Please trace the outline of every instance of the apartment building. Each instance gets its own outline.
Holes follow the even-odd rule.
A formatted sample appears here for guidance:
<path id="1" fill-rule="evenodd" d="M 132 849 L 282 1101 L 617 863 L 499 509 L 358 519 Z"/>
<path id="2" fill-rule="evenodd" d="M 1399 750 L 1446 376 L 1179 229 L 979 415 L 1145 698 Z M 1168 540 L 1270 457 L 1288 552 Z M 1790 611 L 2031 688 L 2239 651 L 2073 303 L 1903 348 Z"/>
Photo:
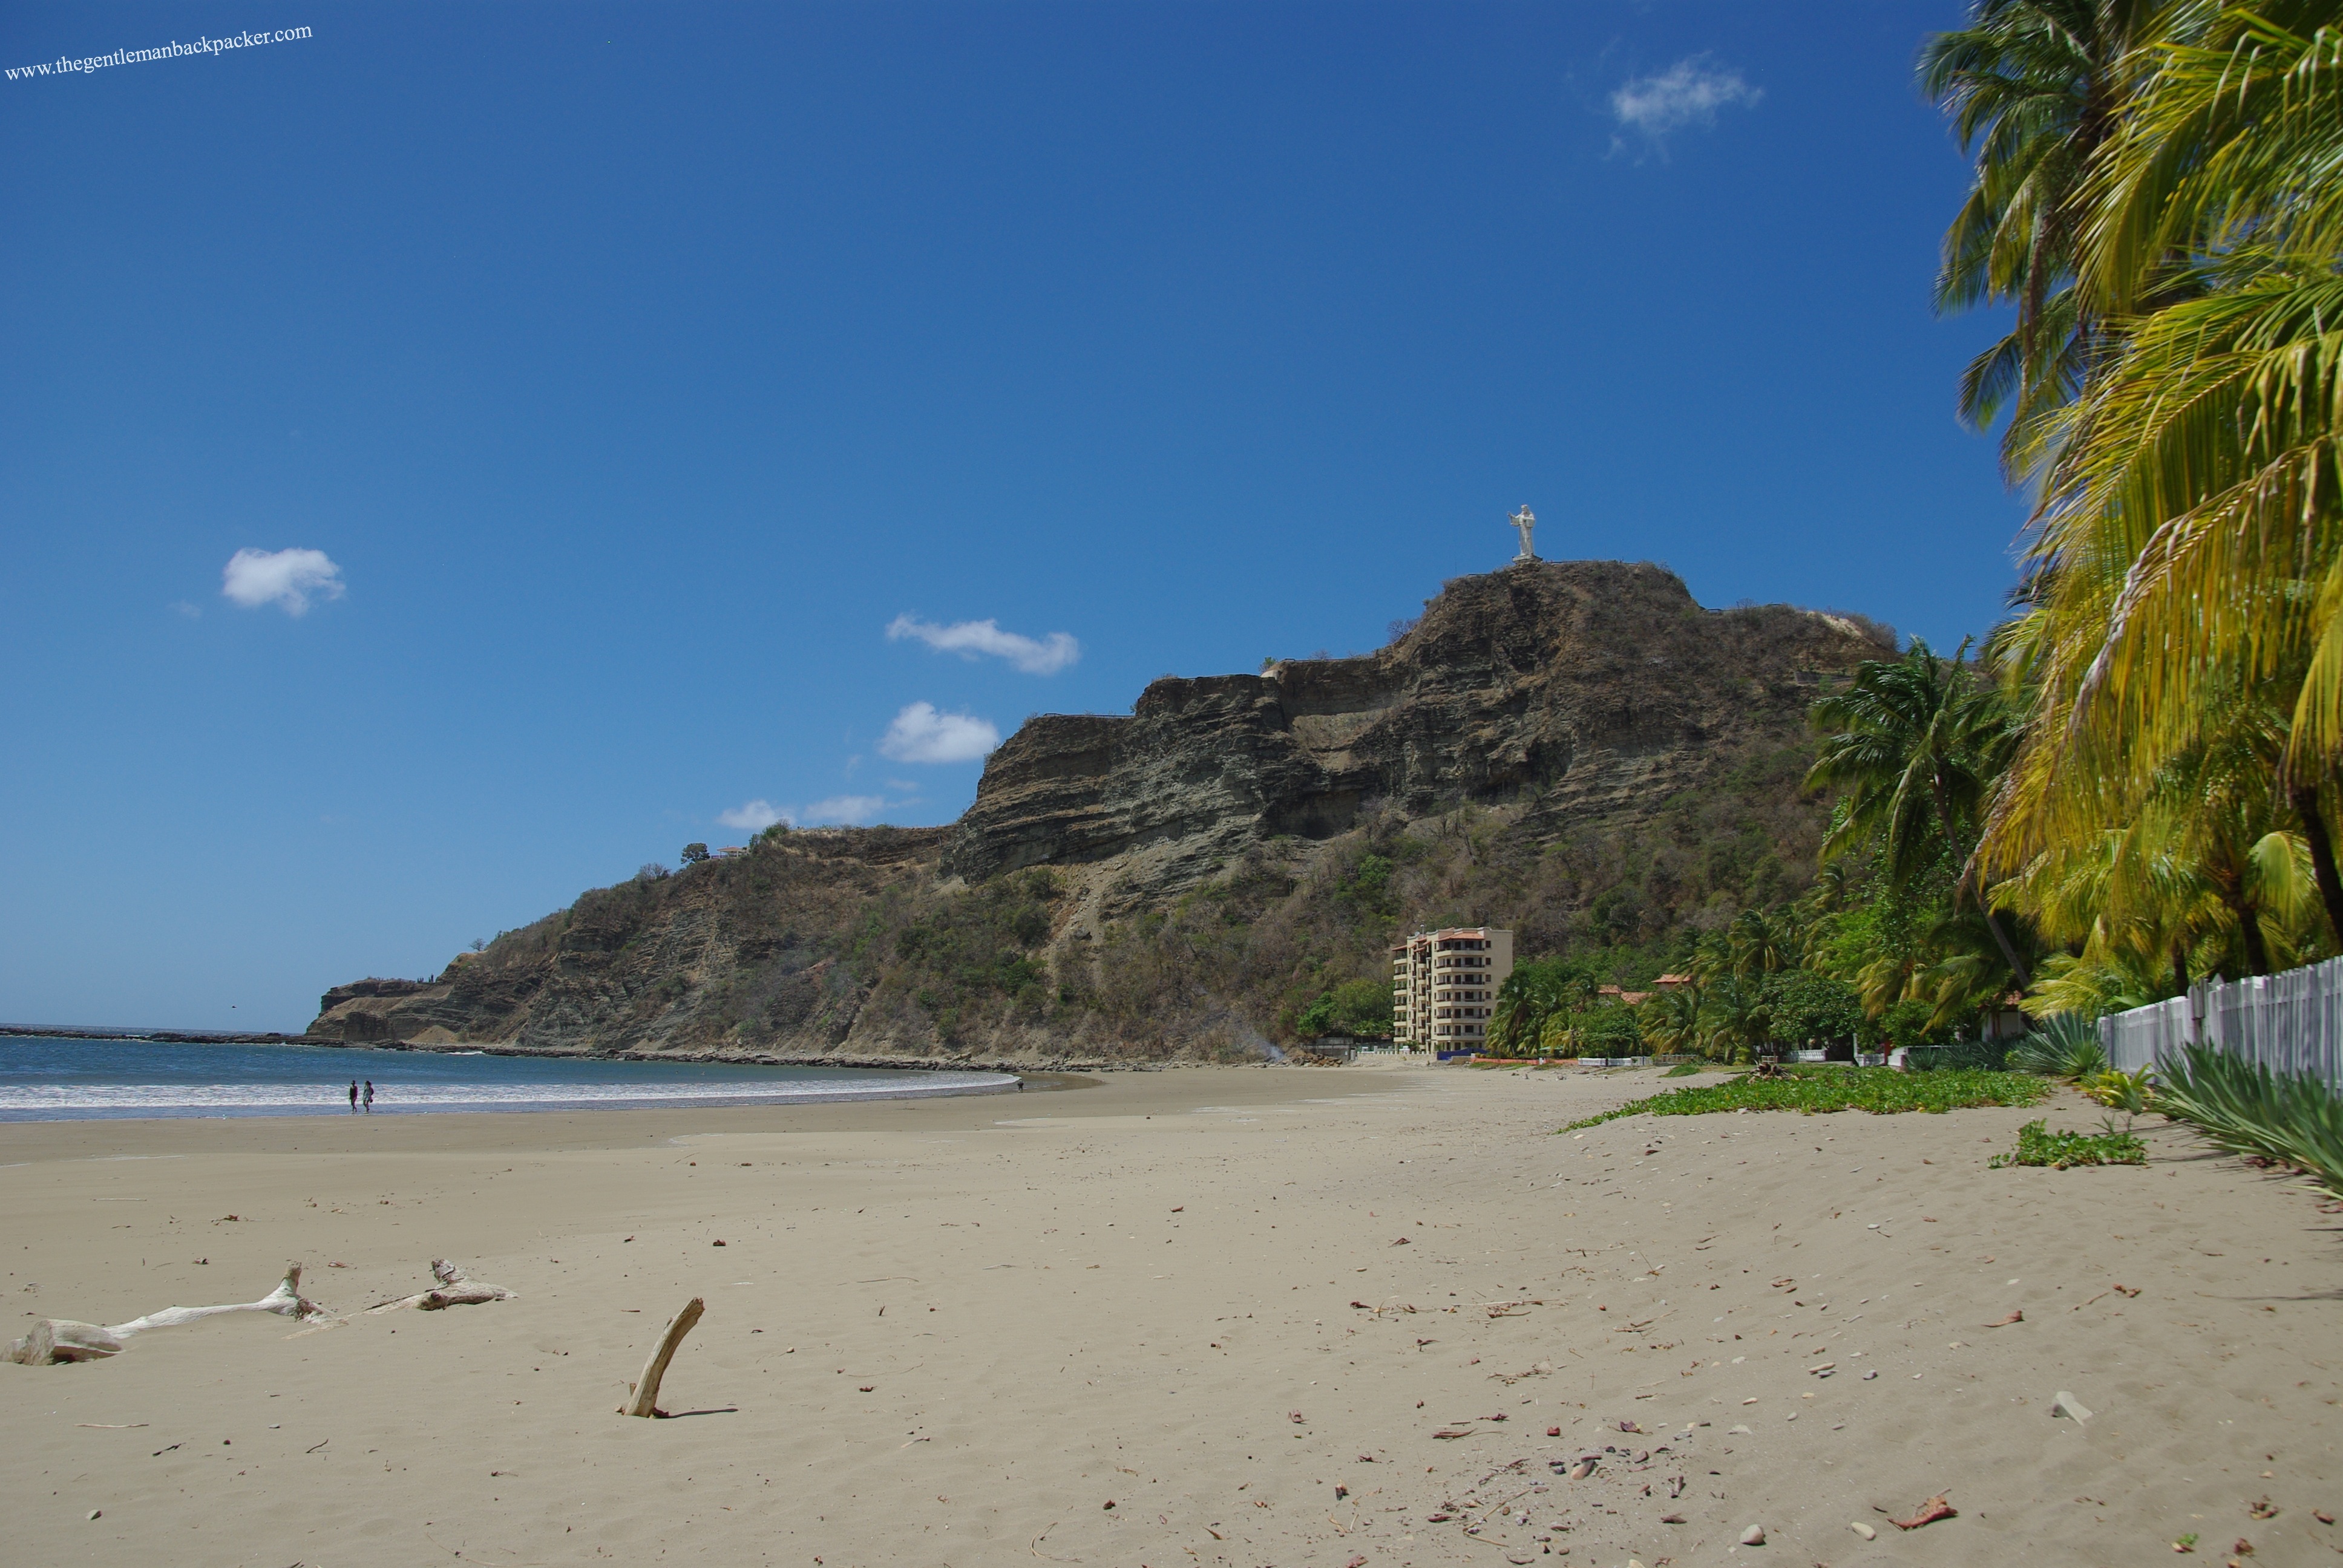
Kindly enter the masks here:
<path id="1" fill-rule="evenodd" d="M 1438 1050 L 1478 1050 L 1485 1041 L 1497 992 L 1513 966 L 1513 931 L 1482 927 L 1419 931 L 1392 948 L 1393 991 L 1393 1044 L 1404 1048 Z"/>

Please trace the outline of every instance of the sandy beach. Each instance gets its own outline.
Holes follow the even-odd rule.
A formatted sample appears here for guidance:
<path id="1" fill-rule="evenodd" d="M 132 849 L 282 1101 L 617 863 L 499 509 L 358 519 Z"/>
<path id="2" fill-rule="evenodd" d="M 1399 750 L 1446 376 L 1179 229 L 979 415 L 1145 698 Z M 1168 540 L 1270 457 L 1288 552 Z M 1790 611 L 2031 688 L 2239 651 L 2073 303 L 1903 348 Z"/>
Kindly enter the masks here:
<path id="1" fill-rule="evenodd" d="M 11 1562 L 321 1567 L 400 1563 L 1316 1564 L 2148 1563 L 2193 1534 L 2197 1560 L 2328 1563 L 2343 1546 L 2338 1416 L 2343 1235 L 2311 1195 L 2150 1120 L 2146 1169 L 1987 1170 L 2034 1112 L 1621 1119 L 1575 1136 L 1554 1128 L 1657 1087 L 1650 1076 L 1361 1069 L 1173 1070 L 1013 1097 L 794 1109 L 0 1126 L 0 1217 L 11 1336 L 39 1315 L 115 1323 L 165 1306 L 257 1299 L 292 1261 L 346 1325 L 317 1332 L 249 1313 L 142 1335 L 106 1362 L 0 1370 Z M 694 1294 L 709 1307 L 666 1378 L 663 1422 L 613 1413 L 665 1322 Z M 498 1304 L 367 1316 L 358 1309 L 424 1288 L 438 1256 L 519 1293 Z M 1958 1514 L 1906 1533 L 1890 1523 L 1941 1493 Z M 2052 1124 L 2090 1126 L 2097 1111 L 2062 1094 Z M 2093 1413 L 2082 1422 L 2051 1414 L 2062 1389 Z"/>

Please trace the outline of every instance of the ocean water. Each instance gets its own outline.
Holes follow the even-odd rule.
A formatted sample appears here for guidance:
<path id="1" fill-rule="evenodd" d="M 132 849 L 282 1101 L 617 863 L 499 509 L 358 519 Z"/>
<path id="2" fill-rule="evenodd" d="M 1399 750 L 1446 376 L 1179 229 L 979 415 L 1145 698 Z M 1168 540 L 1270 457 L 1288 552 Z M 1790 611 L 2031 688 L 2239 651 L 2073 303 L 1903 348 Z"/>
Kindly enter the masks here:
<path id="1" fill-rule="evenodd" d="M 1000 1092 L 1016 1088 L 1015 1077 L 998 1073 L 663 1063 L 276 1045 L 190 1044 L 49 1037 L 0 1037 L 0 1121 L 347 1114 L 350 1080 L 374 1081 L 376 1114 L 659 1108 L 793 1103 Z"/>

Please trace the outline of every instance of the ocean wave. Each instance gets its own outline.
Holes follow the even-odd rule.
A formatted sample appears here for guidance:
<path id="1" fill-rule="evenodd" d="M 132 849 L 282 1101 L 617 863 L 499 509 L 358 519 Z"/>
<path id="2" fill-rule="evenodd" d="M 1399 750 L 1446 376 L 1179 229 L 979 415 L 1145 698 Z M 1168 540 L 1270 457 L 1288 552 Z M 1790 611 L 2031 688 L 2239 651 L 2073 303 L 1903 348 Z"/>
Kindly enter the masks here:
<path id="1" fill-rule="evenodd" d="M 826 1102 L 990 1093 L 1013 1089 L 1018 1081 L 1011 1075 L 966 1072 L 927 1072 L 879 1078 L 752 1081 L 407 1083 L 378 1086 L 375 1113 L 617 1109 Z M 346 1084 L 279 1083 L 17 1084 L 0 1086 L 0 1120 L 39 1120 L 135 1116 L 235 1116 L 344 1113 L 349 1110 Z"/>

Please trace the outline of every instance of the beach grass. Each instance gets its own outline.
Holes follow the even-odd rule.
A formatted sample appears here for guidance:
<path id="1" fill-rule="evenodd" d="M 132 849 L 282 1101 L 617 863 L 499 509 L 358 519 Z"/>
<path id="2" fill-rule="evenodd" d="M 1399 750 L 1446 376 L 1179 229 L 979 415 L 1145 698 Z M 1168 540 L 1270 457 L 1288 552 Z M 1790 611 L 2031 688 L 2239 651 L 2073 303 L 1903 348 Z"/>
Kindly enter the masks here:
<path id="1" fill-rule="evenodd" d="M 1723 1083 L 1692 1085 L 1657 1094 L 1566 1125 L 1562 1131 L 1574 1131 L 1630 1115 L 1698 1115 L 1745 1111 L 1787 1111 L 1811 1114 L 1854 1110 L 1881 1114 L 1917 1111 L 1938 1112 L 1979 1106 L 2031 1106 L 2048 1095 L 2051 1086 L 2040 1078 L 2026 1074 L 1972 1069 L 1946 1069 L 1909 1074 L 1881 1067 L 1830 1067 L 1796 1071 L 1776 1080 L 1743 1075 Z"/>

